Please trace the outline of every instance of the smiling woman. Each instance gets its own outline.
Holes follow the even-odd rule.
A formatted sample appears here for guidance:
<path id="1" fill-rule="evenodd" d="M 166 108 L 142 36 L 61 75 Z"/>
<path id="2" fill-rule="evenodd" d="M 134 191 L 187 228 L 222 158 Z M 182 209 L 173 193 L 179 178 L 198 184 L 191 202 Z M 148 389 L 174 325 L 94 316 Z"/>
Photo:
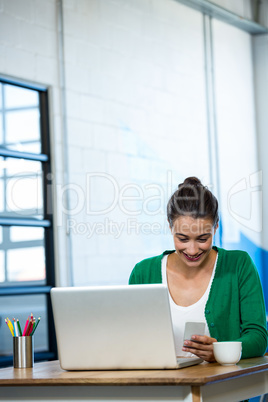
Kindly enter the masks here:
<path id="1" fill-rule="evenodd" d="M 193 218 L 190 216 L 179 216 L 175 221 L 173 227 L 171 228 L 172 236 L 173 234 L 174 243 L 178 256 L 182 258 L 182 265 L 187 261 L 192 262 L 206 262 L 206 258 L 212 257 L 210 253 L 212 246 L 213 237 L 216 231 L 217 227 L 214 227 L 212 222 L 209 218 L 205 219 L 197 218 Z M 184 260 L 186 257 L 186 261 Z"/>
<path id="2" fill-rule="evenodd" d="M 167 216 L 174 243 L 175 250 L 166 251 L 161 255 L 143 260 L 134 267 L 129 280 L 129 284 L 165 283 L 168 288 L 176 350 L 177 356 L 184 356 L 195 355 L 209 362 L 215 361 L 213 350 L 213 342 L 222 341 L 242 341 L 242 357 L 246 358 L 263 355 L 267 347 L 266 315 L 262 289 L 257 270 L 253 262 L 247 253 L 242 251 L 229 251 L 213 246 L 213 239 L 218 227 L 218 202 L 214 195 L 196 177 L 190 177 L 178 186 L 178 190 L 173 194 L 168 203 L 167 210 Z M 183 341 L 183 335 L 186 322 L 205 322 L 205 334 L 194 334 L 190 339 Z"/>

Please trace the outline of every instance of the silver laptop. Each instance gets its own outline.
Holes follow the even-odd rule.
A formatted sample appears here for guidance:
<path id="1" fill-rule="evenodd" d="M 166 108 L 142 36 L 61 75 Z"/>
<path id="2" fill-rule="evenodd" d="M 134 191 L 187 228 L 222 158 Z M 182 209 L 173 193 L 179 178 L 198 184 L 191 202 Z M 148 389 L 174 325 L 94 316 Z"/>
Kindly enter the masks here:
<path id="1" fill-rule="evenodd" d="M 186 358 L 176 358 L 167 286 L 160 284 L 158 285 L 141 285 L 52 288 L 51 296 L 60 364 L 63 370 L 106 370 L 129 369 L 172 369 L 185 367 L 196 364 L 201 363 L 201 359 L 192 357 Z"/>

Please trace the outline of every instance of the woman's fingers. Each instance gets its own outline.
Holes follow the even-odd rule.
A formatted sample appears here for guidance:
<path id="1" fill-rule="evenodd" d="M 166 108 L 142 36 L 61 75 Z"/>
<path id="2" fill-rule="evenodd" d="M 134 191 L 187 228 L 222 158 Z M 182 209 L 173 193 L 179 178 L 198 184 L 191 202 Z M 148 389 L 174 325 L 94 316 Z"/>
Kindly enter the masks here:
<path id="1" fill-rule="evenodd" d="M 214 344 L 212 343 L 217 342 L 217 339 L 209 337 L 210 336 L 202 335 L 204 336 L 198 335 L 194 335 L 190 338 L 193 340 L 197 342 L 200 342 L 202 344 Z"/>
<path id="2" fill-rule="evenodd" d="M 191 340 L 185 340 L 184 342 L 184 346 L 182 350 L 188 352 L 192 353 L 203 359 L 209 362 L 215 361 L 215 359 L 213 349 L 213 342 L 217 342 L 217 340 L 208 336 L 205 336 L 195 335 L 191 337 Z"/>

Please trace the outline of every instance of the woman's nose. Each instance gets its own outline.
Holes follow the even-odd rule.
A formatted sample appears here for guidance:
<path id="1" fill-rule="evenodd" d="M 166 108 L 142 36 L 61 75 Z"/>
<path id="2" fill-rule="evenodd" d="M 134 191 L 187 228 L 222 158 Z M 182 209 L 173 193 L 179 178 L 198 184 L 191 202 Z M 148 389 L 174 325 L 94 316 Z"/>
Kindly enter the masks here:
<path id="1" fill-rule="evenodd" d="M 198 249 L 199 249 L 197 244 L 194 242 L 192 242 L 188 244 L 187 250 L 187 254 L 192 255 L 196 255 L 198 253 Z"/>

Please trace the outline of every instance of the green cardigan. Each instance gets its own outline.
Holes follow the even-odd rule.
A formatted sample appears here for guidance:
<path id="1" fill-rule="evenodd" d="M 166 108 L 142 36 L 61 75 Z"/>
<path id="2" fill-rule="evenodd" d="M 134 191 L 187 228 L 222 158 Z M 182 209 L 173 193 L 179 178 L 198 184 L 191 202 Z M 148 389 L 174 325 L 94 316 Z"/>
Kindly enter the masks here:
<path id="1" fill-rule="evenodd" d="M 205 316 L 211 337 L 215 338 L 219 341 L 242 341 L 242 358 L 249 358 L 263 355 L 267 347 L 267 337 L 266 314 L 262 288 L 257 270 L 249 255 L 245 252 L 241 251 L 228 251 L 217 247 L 213 247 L 218 253 L 218 259 L 215 274 L 205 308 Z M 173 253 L 175 251 L 166 251 L 158 256 L 146 259 L 136 264 L 132 272 L 129 280 L 129 284 L 145 284 L 162 283 L 161 262 L 164 255 Z"/>

